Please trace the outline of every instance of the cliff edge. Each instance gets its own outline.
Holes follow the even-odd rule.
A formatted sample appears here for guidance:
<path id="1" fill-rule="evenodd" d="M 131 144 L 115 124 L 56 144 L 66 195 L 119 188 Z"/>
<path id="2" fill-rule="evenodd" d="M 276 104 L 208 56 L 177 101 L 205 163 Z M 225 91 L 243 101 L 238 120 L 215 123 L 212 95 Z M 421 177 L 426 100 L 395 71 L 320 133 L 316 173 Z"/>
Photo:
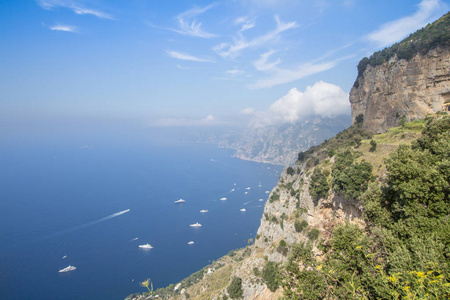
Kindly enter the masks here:
<path id="1" fill-rule="evenodd" d="M 358 116 L 363 116 L 363 129 L 375 133 L 382 133 L 393 127 L 398 126 L 401 120 L 410 121 L 423 118 L 428 114 L 442 110 L 442 104 L 450 101 L 450 14 L 446 13 L 442 18 L 411 35 L 402 41 L 375 53 L 369 58 L 363 58 L 358 65 L 358 76 L 350 93 L 350 100 L 352 112 L 352 123 L 355 124 Z"/>

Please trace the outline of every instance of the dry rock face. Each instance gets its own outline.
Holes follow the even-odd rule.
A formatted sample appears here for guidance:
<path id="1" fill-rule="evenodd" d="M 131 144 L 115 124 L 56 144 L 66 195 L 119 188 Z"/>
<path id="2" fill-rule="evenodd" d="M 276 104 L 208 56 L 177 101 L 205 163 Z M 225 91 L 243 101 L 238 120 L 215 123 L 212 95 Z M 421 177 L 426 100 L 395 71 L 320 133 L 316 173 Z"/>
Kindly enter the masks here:
<path id="1" fill-rule="evenodd" d="M 393 127 L 398 126 L 400 119 L 404 116 L 407 122 L 424 117 L 429 113 L 434 113 L 442 109 L 442 104 L 450 99 L 450 49 L 437 49 L 429 51 L 426 55 L 417 55 L 409 61 L 399 60 L 395 57 L 379 66 L 373 67 L 369 65 L 362 76 L 357 79 L 350 93 L 350 98 L 352 113 L 352 124 L 360 113 L 364 116 L 363 129 L 375 133 L 382 133 Z"/>

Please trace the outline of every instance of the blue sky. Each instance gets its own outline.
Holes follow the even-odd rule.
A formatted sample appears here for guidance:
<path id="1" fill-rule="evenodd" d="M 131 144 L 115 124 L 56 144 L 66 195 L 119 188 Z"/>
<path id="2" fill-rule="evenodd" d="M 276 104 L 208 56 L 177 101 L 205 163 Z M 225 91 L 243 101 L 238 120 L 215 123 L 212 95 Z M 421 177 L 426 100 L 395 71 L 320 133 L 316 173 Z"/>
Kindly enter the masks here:
<path id="1" fill-rule="evenodd" d="M 132 122 L 143 126 L 220 125 L 232 124 L 238 120 L 250 120 L 261 125 L 279 122 L 294 122 L 308 115 L 330 115 L 349 114 L 348 94 L 356 77 L 356 65 L 361 58 L 400 40 L 412 32 L 439 18 L 448 11 L 449 2 L 442 0 L 377 0 L 297 0 L 162 1 L 150 0 L 108 1 L 103 0 L 19 0 L 0 2 L 0 125 L 3 129 L 26 124 L 58 124 L 70 120 L 75 126 L 87 120 L 98 120 L 117 124 Z"/>

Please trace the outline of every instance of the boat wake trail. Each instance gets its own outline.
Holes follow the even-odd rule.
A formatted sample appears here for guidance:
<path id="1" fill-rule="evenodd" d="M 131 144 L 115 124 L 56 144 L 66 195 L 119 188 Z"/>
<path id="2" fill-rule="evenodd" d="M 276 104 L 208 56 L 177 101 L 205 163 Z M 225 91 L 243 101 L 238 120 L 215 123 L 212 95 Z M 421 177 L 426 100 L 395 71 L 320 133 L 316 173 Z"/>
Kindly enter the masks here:
<path id="1" fill-rule="evenodd" d="M 247 202 L 246 202 L 242 205 L 246 205 L 254 201 L 252 200 Z"/>
<path id="2" fill-rule="evenodd" d="M 102 218 L 77 226 L 54 233 L 47 236 L 44 238 L 50 238 L 58 236 L 65 234 L 70 233 L 77 230 L 92 226 L 111 219 L 117 217 L 126 213 L 130 211 L 130 209 L 126 209 L 126 210 L 121 211 Z"/>

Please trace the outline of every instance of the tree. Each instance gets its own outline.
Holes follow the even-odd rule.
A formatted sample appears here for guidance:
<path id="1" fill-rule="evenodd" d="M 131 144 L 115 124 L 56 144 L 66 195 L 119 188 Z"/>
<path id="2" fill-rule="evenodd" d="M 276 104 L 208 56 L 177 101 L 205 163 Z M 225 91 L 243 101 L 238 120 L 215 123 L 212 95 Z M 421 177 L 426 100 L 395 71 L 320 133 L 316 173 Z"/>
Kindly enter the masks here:
<path id="1" fill-rule="evenodd" d="M 294 176 L 295 172 L 294 168 L 290 167 L 288 167 L 286 171 L 288 175 L 292 176 L 293 174 Z"/>
<path id="2" fill-rule="evenodd" d="M 242 298 L 243 294 L 242 285 L 242 280 L 240 277 L 234 276 L 230 284 L 227 289 L 227 293 L 228 293 L 231 299 L 238 299 Z"/>
<path id="3" fill-rule="evenodd" d="M 355 121 L 356 124 L 362 123 L 364 119 L 364 115 L 362 114 L 360 114 L 356 116 Z"/>
<path id="4" fill-rule="evenodd" d="M 375 151 L 377 146 L 377 142 L 376 141 L 372 139 L 370 142 L 371 148 L 369 150 L 370 152 L 374 152 Z"/>

